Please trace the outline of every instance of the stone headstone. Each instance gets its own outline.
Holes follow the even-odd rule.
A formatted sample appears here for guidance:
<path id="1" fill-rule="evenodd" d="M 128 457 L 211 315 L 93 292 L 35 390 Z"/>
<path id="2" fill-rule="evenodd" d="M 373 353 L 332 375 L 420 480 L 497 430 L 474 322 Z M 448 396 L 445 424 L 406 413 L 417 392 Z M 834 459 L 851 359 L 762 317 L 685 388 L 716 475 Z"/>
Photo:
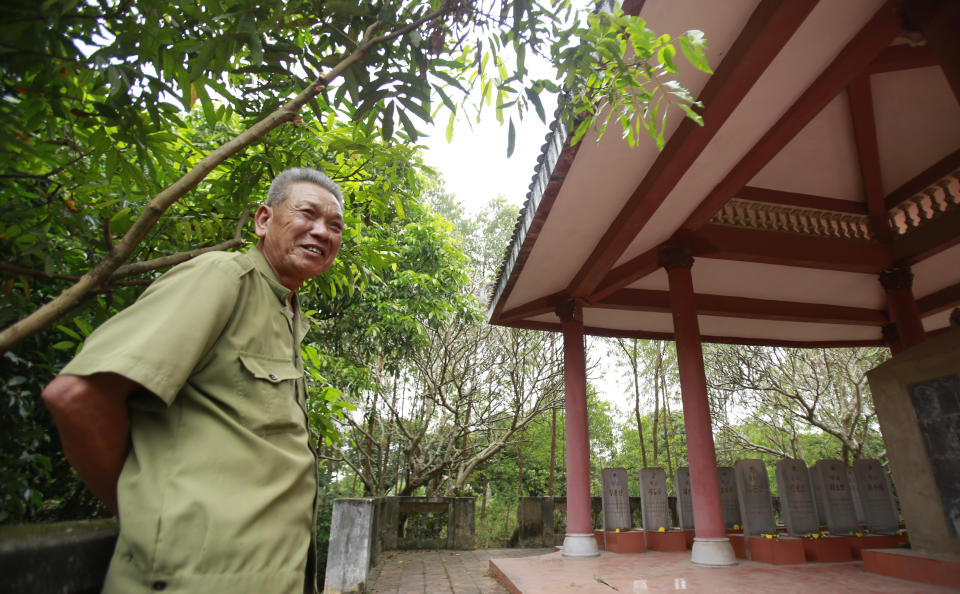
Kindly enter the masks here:
<path id="1" fill-rule="evenodd" d="M 625 468 L 604 468 L 602 472 L 602 493 L 603 529 L 607 531 L 628 530 L 632 527 L 627 474 Z"/>
<path id="2" fill-rule="evenodd" d="M 661 527 L 670 529 L 670 516 L 664 468 L 657 468 L 645 468 L 640 470 L 641 500 L 641 513 L 644 531 L 656 531 Z"/>
<path id="3" fill-rule="evenodd" d="M 677 497 L 678 523 L 680 528 L 686 530 L 694 529 L 694 524 L 693 505 L 689 469 L 688 467 L 678 467 L 675 473 L 675 486 Z"/>
<path id="4" fill-rule="evenodd" d="M 744 534 L 751 535 L 776 532 L 776 527 L 767 471 L 762 461 L 758 459 L 738 460 L 734 466 Z"/>
<path id="5" fill-rule="evenodd" d="M 840 460 L 819 460 L 814 467 L 814 472 L 819 475 L 823 490 L 822 495 L 822 505 L 826 518 L 826 522 L 829 532 L 836 534 L 844 534 L 859 529 L 849 486 L 846 467 Z"/>
<path id="6" fill-rule="evenodd" d="M 819 519 L 822 527 L 826 521 L 826 514 L 823 505 L 823 484 L 819 474 L 815 470 L 814 465 L 807 468 L 811 484 L 811 487 L 814 497 L 815 508 Z"/>
<path id="7" fill-rule="evenodd" d="M 733 467 L 718 467 L 718 475 L 720 492 L 720 496 L 724 525 L 726 529 L 731 529 L 741 524 L 740 510 L 736 484 L 735 473 Z"/>
<path id="8" fill-rule="evenodd" d="M 781 516 L 789 534 L 794 535 L 802 535 L 819 531 L 820 524 L 816 509 L 807 467 L 804 461 L 793 459 L 785 459 L 776 462 L 776 477 L 780 501 Z"/>
<path id="9" fill-rule="evenodd" d="M 899 527 L 899 517 L 886 472 L 876 459 L 862 459 L 855 462 L 853 469 L 856 477 L 859 495 L 865 523 L 871 532 L 892 533 L 897 531 Z"/>
<path id="10" fill-rule="evenodd" d="M 862 525 L 866 523 L 860 497 L 857 479 L 854 468 L 848 467 L 847 470 L 848 478 L 848 482 L 851 492 L 851 496 L 858 525 Z"/>

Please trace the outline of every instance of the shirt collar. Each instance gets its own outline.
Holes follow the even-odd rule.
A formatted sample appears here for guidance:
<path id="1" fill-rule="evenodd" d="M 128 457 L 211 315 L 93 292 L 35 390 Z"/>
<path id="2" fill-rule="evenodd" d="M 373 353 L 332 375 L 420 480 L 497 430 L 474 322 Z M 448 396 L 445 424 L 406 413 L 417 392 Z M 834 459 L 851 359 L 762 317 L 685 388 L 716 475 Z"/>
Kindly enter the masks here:
<path id="1" fill-rule="evenodd" d="M 263 254 L 255 244 L 246 253 L 253 263 L 255 267 L 266 280 L 279 300 L 285 304 L 292 291 L 280 283 L 275 273 Z M 292 299 L 296 300 L 296 295 L 294 294 Z"/>

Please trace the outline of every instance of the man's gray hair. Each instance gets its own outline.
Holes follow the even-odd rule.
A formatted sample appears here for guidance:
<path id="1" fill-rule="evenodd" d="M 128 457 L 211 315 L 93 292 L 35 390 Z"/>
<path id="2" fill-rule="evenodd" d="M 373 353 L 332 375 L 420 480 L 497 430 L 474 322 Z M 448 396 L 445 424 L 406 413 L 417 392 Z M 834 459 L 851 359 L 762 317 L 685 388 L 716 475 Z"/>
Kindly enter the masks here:
<path id="1" fill-rule="evenodd" d="M 291 184 L 299 182 L 308 182 L 322 187 L 330 192 L 335 197 L 342 211 L 344 207 L 343 195 L 340 187 L 325 174 L 319 170 L 308 168 L 290 168 L 277 175 L 271 183 L 267 194 L 266 205 L 273 207 L 279 206 L 287 198 Z"/>

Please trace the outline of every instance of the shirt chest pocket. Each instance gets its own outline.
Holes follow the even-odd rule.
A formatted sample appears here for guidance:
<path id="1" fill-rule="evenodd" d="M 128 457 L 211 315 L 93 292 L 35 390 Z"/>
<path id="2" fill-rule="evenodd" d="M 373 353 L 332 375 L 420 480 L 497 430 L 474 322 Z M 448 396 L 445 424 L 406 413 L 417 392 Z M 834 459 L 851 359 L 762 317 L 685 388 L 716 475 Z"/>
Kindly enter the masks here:
<path id="1" fill-rule="evenodd" d="M 304 413 L 297 402 L 297 380 L 302 379 L 302 374 L 290 360 L 262 356 L 258 354 L 240 353 L 239 359 L 242 370 L 238 377 L 237 393 L 239 397 L 238 410 L 241 421 L 249 428 L 260 433 L 267 433 L 281 431 L 294 431 L 303 428 L 305 423 Z"/>

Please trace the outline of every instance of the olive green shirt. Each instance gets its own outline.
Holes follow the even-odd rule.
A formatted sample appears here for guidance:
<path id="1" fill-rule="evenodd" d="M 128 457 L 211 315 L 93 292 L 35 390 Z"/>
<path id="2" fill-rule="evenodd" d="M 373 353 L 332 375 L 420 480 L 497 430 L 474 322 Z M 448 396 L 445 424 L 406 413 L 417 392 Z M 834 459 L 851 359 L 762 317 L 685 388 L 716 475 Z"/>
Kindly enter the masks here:
<path id="1" fill-rule="evenodd" d="M 151 285 L 134 304 L 106 322 L 90 336 L 81 352 L 61 373 L 77 375 L 114 371 L 145 387 L 127 399 L 132 444 L 118 483 L 120 534 L 104 587 L 105 593 L 170 592 L 250 594 L 303 593 L 306 573 L 314 568 L 316 459 L 309 442 L 303 372 L 299 346 L 308 328 L 294 295 L 287 306 L 291 291 L 281 285 L 257 247 L 245 253 L 209 253 L 174 268 Z M 307 591 L 316 583 L 310 575 Z"/>

